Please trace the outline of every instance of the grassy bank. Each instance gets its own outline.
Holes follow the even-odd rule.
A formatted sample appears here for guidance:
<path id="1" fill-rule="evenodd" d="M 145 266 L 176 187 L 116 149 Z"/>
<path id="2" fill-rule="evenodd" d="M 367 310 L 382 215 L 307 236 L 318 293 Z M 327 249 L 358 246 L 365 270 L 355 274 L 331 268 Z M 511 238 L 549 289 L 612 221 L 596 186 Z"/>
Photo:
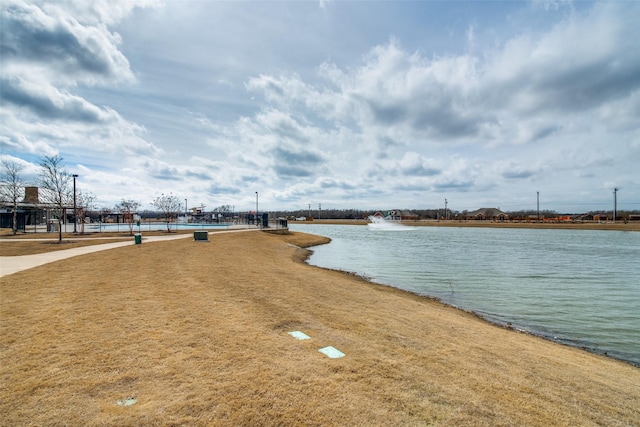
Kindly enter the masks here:
<path id="1" fill-rule="evenodd" d="M 307 254 L 298 247 L 320 242 L 319 237 L 298 233 L 282 236 L 256 232 L 212 235 L 210 243 L 195 242 L 190 239 L 129 246 L 49 264 L 0 279 L 0 425 L 234 425 L 324 425 L 374 426 L 425 425 L 636 425 L 640 419 L 640 370 L 627 364 L 487 324 L 476 317 L 434 301 L 391 288 L 372 284 L 350 275 L 312 267 L 300 262 Z M 347 356 L 331 360 L 316 350 L 333 345 Z M 287 334 L 297 329 L 312 337 L 299 342 Z M 133 406 L 118 406 L 115 401 L 135 397 Z"/>

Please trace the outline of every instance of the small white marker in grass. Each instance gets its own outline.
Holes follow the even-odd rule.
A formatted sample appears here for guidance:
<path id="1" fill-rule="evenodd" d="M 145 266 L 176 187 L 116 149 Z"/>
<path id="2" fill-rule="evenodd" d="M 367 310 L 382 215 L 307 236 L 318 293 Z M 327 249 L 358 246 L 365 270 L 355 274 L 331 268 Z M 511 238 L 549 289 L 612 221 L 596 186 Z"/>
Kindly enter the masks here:
<path id="1" fill-rule="evenodd" d="M 345 356 L 345 354 L 335 348 L 331 346 L 327 346 L 329 347 L 322 348 L 318 350 L 320 352 L 324 354 L 330 358 L 340 358 Z"/>
<path id="2" fill-rule="evenodd" d="M 119 406 L 129 406 L 134 405 L 137 401 L 137 399 L 133 397 L 128 397 L 128 398 L 120 400 L 117 400 L 116 403 Z"/>
<path id="3" fill-rule="evenodd" d="M 310 339 L 310 337 L 304 333 L 300 331 L 292 331 L 294 332 L 289 332 L 289 335 L 299 340 L 305 340 Z"/>

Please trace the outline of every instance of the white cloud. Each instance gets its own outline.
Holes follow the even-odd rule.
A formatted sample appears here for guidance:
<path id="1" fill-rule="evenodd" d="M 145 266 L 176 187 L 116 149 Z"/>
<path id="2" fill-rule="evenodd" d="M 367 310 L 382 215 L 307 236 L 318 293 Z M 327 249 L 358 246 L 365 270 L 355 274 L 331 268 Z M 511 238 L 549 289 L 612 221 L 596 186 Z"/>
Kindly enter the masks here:
<path id="1" fill-rule="evenodd" d="M 80 86 L 110 86 L 116 84 L 132 84 L 135 80 L 127 59 L 117 47 L 122 41 L 118 34 L 110 32 L 105 24 L 116 22 L 140 4 L 132 2 L 76 2 L 54 3 L 42 2 L 32 3 L 12 0 L 3 5 L 1 12 L 3 21 L 2 38 L 3 61 L 2 74 L 3 97 L 0 112 L 3 118 L 3 147 L 34 154 L 51 155 L 70 148 L 85 149 L 91 152 L 113 153 L 120 155 L 158 154 L 162 151 L 143 138 L 144 128 L 123 118 L 118 112 L 108 107 L 100 107 L 74 92 Z M 140 2 L 145 5 L 151 2 Z"/>
<path id="2" fill-rule="evenodd" d="M 81 84 L 90 85 L 118 82 L 131 82 L 135 80 L 127 59 L 118 48 L 121 40 L 119 35 L 108 31 L 106 26 L 102 23 L 85 24 L 77 19 L 77 15 L 72 15 L 67 8 L 75 3 L 63 4 L 45 3 L 41 6 L 12 0 L 2 10 L 3 28 L 3 74 L 11 76 L 19 76 L 23 79 L 45 80 L 54 85 L 69 87 Z"/>

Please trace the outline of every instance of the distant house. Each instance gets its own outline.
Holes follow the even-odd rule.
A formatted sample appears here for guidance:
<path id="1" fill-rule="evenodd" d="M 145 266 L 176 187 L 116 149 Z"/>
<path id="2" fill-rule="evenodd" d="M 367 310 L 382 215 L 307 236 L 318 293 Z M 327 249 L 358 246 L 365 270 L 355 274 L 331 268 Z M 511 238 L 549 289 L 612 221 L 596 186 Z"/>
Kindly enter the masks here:
<path id="1" fill-rule="evenodd" d="M 416 221 L 421 218 L 420 217 L 419 215 L 409 211 L 403 211 L 401 214 L 401 216 L 402 220 L 411 221 Z"/>
<path id="2" fill-rule="evenodd" d="M 388 214 L 389 218 L 395 220 L 402 220 L 406 221 L 413 220 L 418 220 L 419 216 L 409 211 L 394 210 L 390 210 Z"/>
<path id="3" fill-rule="evenodd" d="M 607 221 L 611 219 L 607 213 L 589 213 L 585 214 L 579 215 L 574 218 L 575 221 L 591 221 L 602 222 Z"/>
<path id="4" fill-rule="evenodd" d="M 464 219 L 471 220 L 483 220 L 500 221 L 504 221 L 509 219 L 509 215 L 503 212 L 496 208 L 482 208 L 477 210 L 466 213 Z"/>
<path id="5" fill-rule="evenodd" d="M 402 221 L 418 220 L 420 216 L 409 211 L 394 210 L 390 210 L 385 214 L 381 212 L 376 212 L 373 216 L 375 217 L 387 219 L 387 220 Z"/>

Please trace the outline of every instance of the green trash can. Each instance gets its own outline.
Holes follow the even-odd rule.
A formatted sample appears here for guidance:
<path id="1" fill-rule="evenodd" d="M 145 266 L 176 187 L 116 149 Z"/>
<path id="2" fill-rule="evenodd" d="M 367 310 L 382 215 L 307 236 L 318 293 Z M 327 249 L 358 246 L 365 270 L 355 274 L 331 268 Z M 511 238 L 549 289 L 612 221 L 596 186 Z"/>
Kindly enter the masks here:
<path id="1" fill-rule="evenodd" d="M 140 234 L 135 234 L 134 239 L 135 237 L 135 244 L 141 244 L 142 242 L 142 235 Z"/>
<path id="2" fill-rule="evenodd" d="M 194 240 L 197 241 L 208 241 L 208 232 L 206 231 L 194 231 Z"/>

